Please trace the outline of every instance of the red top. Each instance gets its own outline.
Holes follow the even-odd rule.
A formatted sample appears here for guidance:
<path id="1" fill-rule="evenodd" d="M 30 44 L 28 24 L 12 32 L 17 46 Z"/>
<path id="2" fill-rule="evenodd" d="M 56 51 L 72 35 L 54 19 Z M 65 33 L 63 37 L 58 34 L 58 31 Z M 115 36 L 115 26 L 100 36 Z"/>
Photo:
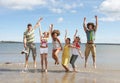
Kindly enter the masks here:
<path id="1" fill-rule="evenodd" d="M 76 43 L 76 47 L 79 48 L 80 48 L 80 44 L 78 43 Z"/>

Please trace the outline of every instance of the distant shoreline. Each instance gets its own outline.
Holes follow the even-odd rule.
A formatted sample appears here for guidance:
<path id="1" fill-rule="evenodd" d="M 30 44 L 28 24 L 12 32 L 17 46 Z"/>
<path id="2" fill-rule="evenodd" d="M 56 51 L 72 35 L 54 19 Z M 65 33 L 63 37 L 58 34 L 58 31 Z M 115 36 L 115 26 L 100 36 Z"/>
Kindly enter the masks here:
<path id="1" fill-rule="evenodd" d="M 120 45 L 120 43 L 94 43 L 97 45 Z M 0 43 L 22 43 L 24 42 L 14 41 L 0 41 Z M 87 43 L 83 43 L 81 44 L 85 44 Z M 38 43 L 37 41 L 36 43 Z M 50 43 L 49 42 L 49 44 L 50 44 Z"/>
<path id="2" fill-rule="evenodd" d="M 0 41 L 0 43 L 21 43 L 23 42 L 13 41 Z"/>

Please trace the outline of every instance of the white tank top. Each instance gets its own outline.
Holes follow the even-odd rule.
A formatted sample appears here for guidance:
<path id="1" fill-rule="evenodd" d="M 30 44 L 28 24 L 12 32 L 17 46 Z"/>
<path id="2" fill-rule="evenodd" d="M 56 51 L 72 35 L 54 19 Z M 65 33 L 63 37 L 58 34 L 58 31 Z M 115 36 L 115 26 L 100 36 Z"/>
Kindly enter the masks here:
<path id="1" fill-rule="evenodd" d="M 58 41 L 53 41 L 55 40 L 52 41 L 53 45 L 53 49 L 61 48 L 60 47 L 60 45 Z"/>

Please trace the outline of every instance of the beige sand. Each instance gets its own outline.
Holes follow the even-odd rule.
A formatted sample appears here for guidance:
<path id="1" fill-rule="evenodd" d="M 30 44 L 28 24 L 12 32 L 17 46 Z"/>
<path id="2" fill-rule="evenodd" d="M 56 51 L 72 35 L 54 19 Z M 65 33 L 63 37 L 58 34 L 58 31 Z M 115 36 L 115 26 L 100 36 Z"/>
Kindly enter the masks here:
<path id="1" fill-rule="evenodd" d="M 97 69 L 89 68 L 86 69 L 78 67 L 79 71 L 80 72 L 74 73 L 76 72 L 70 72 L 66 73 L 62 67 L 61 65 L 57 66 L 56 66 L 52 63 L 49 64 L 48 71 L 47 73 L 41 72 L 39 63 L 37 66 L 37 69 L 32 68 L 33 65 L 31 64 L 29 64 L 29 70 L 25 72 L 22 72 L 24 64 L 20 64 L 16 63 L 17 64 L 13 63 L 15 64 L 0 64 L 0 83 L 120 83 L 120 70 L 116 70 L 108 69 L 104 67 L 104 70 L 103 67 L 98 67 Z"/>

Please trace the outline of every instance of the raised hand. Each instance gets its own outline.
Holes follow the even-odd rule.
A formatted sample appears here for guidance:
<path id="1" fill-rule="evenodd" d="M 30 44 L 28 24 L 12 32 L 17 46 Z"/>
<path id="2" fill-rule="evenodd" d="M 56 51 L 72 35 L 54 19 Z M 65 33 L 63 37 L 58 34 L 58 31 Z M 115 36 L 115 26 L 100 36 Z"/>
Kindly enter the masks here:
<path id="1" fill-rule="evenodd" d="M 39 20 L 40 23 L 43 19 L 43 18 L 42 16 Z"/>
<path id="2" fill-rule="evenodd" d="M 96 26 L 95 31 L 97 30 L 98 26 L 98 17 L 99 16 L 95 15 L 96 22 Z"/>
<path id="3" fill-rule="evenodd" d="M 50 28 L 53 28 L 53 24 L 50 24 Z"/>
<path id="4" fill-rule="evenodd" d="M 34 29 L 38 28 L 40 26 L 40 22 L 44 19 L 41 17 L 37 22 L 35 26 L 34 25 Z"/>
<path id="5" fill-rule="evenodd" d="M 96 20 L 98 18 L 96 14 L 95 17 Z"/>
<path id="6" fill-rule="evenodd" d="M 84 17 L 84 23 L 86 21 L 86 17 Z"/>
<path id="7" fill-rule="evenodd" d="M 76 29 L 76 34 L 78 31 L 78 29 Z"/>
<path id="8" fill-rule="evenodd" d="M 65 33 L 67 33 L 68 32 L 66 28 Z"/>

